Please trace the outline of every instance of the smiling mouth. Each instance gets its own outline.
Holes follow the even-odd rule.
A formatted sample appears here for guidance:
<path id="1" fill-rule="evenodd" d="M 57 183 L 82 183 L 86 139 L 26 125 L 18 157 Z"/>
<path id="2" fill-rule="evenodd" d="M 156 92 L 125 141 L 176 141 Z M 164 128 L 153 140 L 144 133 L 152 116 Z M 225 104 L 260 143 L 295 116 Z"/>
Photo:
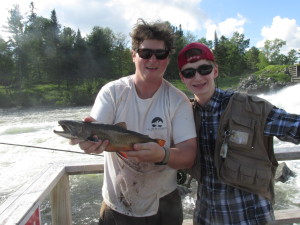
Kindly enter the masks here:
<path id="1" fill-rule="evenodd" d="M 156 67 L 146 67 L 146 69 L 153 70 L 159 69 Z"/>
<path id="2" fill-rule="evenodd" d="M 199 84 L 191 85 L 196 88 L 205 86 L 206 83 L 201 83 L 203 84 Z"/>

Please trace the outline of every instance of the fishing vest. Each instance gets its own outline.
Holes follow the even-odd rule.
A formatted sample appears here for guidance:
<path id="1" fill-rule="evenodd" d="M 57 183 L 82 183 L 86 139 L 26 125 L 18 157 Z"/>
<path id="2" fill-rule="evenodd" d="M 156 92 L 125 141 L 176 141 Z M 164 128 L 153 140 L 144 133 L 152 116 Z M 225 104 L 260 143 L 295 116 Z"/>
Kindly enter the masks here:
<path id="1" fill-rule="evenodd" d="M 267 117 L 274 106 L 268 102 L 255 96 L 239 93 L 235 93 L 231 97 L 225 110 L 222 114 L 219 123 L 214 154 L 215 165 L 217 170 L 217 174 L 220 180 L 227 184 L 248 192 L 263 196 L 274 203 L 274 178 L 278 163 L 275 157 L 273 146 L 273 137 L 264 136 L 264 128 Z M 199 181 L 201 176 L 200 165 L 200 152 L 198 151 L 194 166 L 188 172 Z M 193 105 L 196 126 L 199 138 L 199 128 L 201 123 L 199 114 L 197 113 L 195 101 Z"/>

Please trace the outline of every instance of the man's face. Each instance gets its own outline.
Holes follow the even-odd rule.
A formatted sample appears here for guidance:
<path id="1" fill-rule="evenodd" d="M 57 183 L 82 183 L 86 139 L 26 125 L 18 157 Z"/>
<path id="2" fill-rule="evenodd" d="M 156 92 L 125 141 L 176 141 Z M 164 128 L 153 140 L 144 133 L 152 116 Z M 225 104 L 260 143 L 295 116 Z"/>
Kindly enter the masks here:
<path id="1" fill-rule="evenodd" d="M 164 59 L 157 59 L 157 58 L 154 53 L 149 59 L 144 59 L 135 51 L 133 55 L 133 62 L 135 63 L 136 71 L 137 76 L 138 76 L 144 80 L 161 79 L 163 76 L 169 62 L 169 56 Z M 140 49 L 161 50 L 166 50 L 165 47 L 164 41 L 156 40 L 144 40 L 141 44 L 139 48 Z"/>

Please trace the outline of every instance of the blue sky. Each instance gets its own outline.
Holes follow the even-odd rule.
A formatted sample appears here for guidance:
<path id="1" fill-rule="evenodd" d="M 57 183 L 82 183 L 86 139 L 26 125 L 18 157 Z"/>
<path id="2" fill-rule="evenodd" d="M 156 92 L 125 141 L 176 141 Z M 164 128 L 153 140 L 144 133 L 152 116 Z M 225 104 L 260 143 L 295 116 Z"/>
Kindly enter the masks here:
<path id="1" fill-rule="evenodd" d="M 209 0 L 40 0 L 34 2 L 37 14 L 44 17 L 49 18 L 51 10 L 55 9 L 60 24 L 70 27 L 76 31 L 79 28 L 83 35 L 91 32 L 93 26 L 109 27 L 116 33 L 120 32 L 127 36 L 137 19 L 141 17 L 149 21 L 160 19 L 169 21 L 172 25 L 179 26 L 180 23 L 183 29 L 190 32 L 198 38 L 204 37 L 209 40 L 213 38 L 215 30 L 220 38 L 221 34 L 229 39 L 235 31 L 244 34 L 246 39 L 250 39 L 250 46 L 262 47 L 265 40 L 272 40 L 279 38 L 287 42 L 286 46 L 281 50 L 285 52 L 291 49 L 300 49 L 300 15 L 299 11 L 300 5 L 300 0 L 287 0 L 283 1 L 279 0 Z M 28 11 L 30 2 L 35 0 L 8 0 L 0 2 L 0 27 L 6 24 L 9 9 L 11 9 L 13 4 L 19 4 L 21 11 L 24 15 Z M 3 33 L 1 28 L 0 35 L 5 38 L 8 33 Z"/>
<path id="2" fill-rule="evenodd" d="M 300 25 L 300 15 L 299 11 L 300 7 L 300 0 L 287 0 L 283 1 L 277 0 L 263 0 L 265 1 L 257 0 L 205 0 L 200 3 L 202 10 L 204 10 L 215 23 L 218 23 L 224 21 L 229 18 L 237 18 L 238 13 L 243 16 L 246 20 L 243 27 L 244 29 L 244 33 L 246 38 L 250 38 L 251 44 L 255 46 L 256 43 L 262 40 L 261 32 L 263 27 L 271 27 L 274 18 L 276 17 L 292 19 L 296 20 L 299 33 Z M 280 33 L 280 30 L 277 31 Z M 300 45 L 297 47 L 300 48 Z"/>

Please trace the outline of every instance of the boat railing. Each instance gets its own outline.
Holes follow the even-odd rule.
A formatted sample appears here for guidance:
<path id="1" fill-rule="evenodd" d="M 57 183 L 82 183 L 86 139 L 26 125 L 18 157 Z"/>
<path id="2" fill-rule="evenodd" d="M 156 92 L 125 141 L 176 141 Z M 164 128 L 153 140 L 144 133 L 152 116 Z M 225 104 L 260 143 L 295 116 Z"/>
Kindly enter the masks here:
<path id="1" fill-rule="evenodd" d="M 40 224 L 40 216 L 39 207 L 46 198 L 50 196 L 51 213 L 52 225 L 72 225 L 71 201 L 70 196 L 70 191 L 69 176 L 72 175 L 91 174 L 96 173 L 103 173 L 104 169 L 103 164 L 99 164 L 99 160 L 90 160 L 87 161 L 59 163 L 51 164 L 39 174 L 32 178 L 31 182 L 29 182 L 8 197 L 6 201 L 0 205 L 0 225 L 11 225 L 15 224 L 22 225 L 29 225 Z M 300 208 L 290 208 L 292 209 L 276 210 L 275 213 L 275 221 L 271 224 L 279 224 L 300 223 Z M 300 151 L 293 152 L 277 153 L 276 156 L 277 160 L 283 161 L 290 160 L 300 160 Z M 183 225 L 191 225 L 193 221 L 189 220 L 185 220 Z"/>

